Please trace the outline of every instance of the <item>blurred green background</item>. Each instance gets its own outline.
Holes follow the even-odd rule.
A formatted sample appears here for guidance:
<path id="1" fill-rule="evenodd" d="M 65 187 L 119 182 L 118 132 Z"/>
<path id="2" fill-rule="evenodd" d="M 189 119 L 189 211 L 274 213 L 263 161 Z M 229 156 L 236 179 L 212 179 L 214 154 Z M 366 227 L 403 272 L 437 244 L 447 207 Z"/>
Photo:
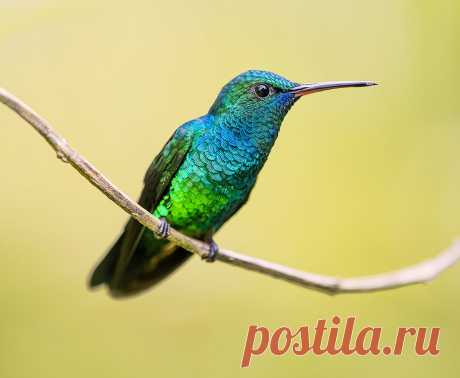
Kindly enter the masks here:
<path id="1" fill-rule="evenodd" d="M 247 206 L 223 228 L 216 238 L 222 246 L 308 271 L 344 276 L 363 275 L 395 269 L 435 255 L 460 235 L 460 111 L 458 98 L 460 55 L 459 1 L 230 1 L 222 3 L 198 1 L 152 2 L 0 0 L 0 83 L 44 115 L 69 142 L 131 196 L 137 198 L 145 168 L 178 125 L 207 111 L 223 83 L 248 68 L 268 69 L 300 82 L 331 80 L 375 80 L 382 85 L 373 88 L 343 90 L 309 96 L 298 103 L 285 120 L 280 136 Z M 330 297 L 219 263 L 208 265 L 195 258 L 170 279 L 144 295 L 119 302 L 108 297 L 104 291 L 90 293 L 85 286 L 89 272 L 119 232 L 127 216 L 69 167 L 57 161 L 52 151 L 34 131 L 7 108 L 0 107 L 0 252 L 0 377 L 200 377 L 359 376 L 364 371 L 374 377 L 432 376 L 455 377 L 459 370 L 458 347 L 460 331 L 459 266 L 450 269 L 432 283 L 381 293 Z M 313 325 L 317 319 L 357 315 L 359 325 L 383 326 L 385 339 L 391 341 L 397 326 L 442 327 L 439 357 L 415 357 L 409 343 L 402 356 L 352 357 L 334 356 L 274 357 L 268 354 L 255 359 L 248 370 L 239 367 L 248 324 L 261 324 L 269 327 Z"/>

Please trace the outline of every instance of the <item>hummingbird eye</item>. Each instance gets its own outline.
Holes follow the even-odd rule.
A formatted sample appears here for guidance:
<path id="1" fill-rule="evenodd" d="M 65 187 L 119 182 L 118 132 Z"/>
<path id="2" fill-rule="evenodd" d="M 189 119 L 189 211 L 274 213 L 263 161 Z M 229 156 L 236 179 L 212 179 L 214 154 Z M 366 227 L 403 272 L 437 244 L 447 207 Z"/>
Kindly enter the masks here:
<path id="1" fill-rule="evenodd" d="M 268 96 L 272 93 L 273 93 L 273 89 L 267 85 L 265 84 L 259 84 L 254 87 L 254 90 L 256 94 L 259 98 L 264 98 Z"/>

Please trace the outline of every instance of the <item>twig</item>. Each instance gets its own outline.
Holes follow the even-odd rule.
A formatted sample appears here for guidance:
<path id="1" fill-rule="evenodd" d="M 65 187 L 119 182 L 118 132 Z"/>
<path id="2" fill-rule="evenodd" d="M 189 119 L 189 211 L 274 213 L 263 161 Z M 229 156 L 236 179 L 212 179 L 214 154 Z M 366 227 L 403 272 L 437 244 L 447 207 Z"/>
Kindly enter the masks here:
<path id="1" fill-rule="evenodd" d="M 435 278 L 438 274 L 456 263 L 460 258 L 460 241 L 456 241 L 448 249 L 432 259 L 400 270 L 372 276 L 344 279 L 304 272 L 256 258 L 243 255 L 229 250 L 221 249 L 217 256 L 217 260 L 249 270 L 258 272 L 302 286 L 306 288 L 313 289 L 330 294 L 345 293 L 368 292 L 389 289 L 419 283 L 427 282 Z M 83 176 L 111 200 L 147 228 L 157 233 L 159 232 L 160 221 L 132 200 L 115 186 L 89 162 L 73 149 L 69 145 L 61 136 L 54 131 L 49 123 L 35 112 L 27 105 L 5 90 L 0 88 L 0 101 L 14 111 L 36 129 L 45 139 L 56 152 L 59 159 L 70 164 Z M 208 255 L 209 249 L 207 244 L 189 237 L 171 228 L 168 240 L 203 258 Z"/>

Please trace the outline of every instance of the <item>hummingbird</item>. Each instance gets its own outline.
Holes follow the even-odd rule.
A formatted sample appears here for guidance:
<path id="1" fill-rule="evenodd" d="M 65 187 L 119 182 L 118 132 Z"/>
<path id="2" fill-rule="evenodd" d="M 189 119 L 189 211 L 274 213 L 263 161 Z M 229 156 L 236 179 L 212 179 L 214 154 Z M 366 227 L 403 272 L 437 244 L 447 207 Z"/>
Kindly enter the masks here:
<path id="1" fill-rule="evenodd" d="M 283 120 L 290 109 L 302 97 L 312 93 L 340 88 L 372 86 L 377 83 L 365 81 L 345 81 L 299 84 L 274 73 L 260 70 L 250 70 L 236 76 L 223 87 L 207 113 L 178 127 L 148 168 L 144 178 L 144 186 L 138 203 L 161 221 L 160 233 L 156 234 L 131 218 L 127 223 L 122 233 L 93 272 L 89 284 L 91 288 L 105 284 L 114 298 L 125 297 L 143 292 L 158 283 L 189 259 L 192 254 L 167 240 L 169 228 L 173 227 L 182 233 L 209 243 L 209 254 L 206 261 L 214 261 L 219 249 L 212 236 L 247 202 L 260 171 L 266 161 L 279 132 Z"/>

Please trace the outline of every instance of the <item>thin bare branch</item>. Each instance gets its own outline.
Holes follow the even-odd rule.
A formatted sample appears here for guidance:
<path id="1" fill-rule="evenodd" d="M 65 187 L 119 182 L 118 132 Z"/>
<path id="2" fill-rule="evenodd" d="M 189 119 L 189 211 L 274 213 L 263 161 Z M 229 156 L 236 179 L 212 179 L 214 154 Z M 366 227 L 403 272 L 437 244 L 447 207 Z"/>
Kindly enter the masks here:
<path id="1" fill-rule="evenodd" d="M 299 285 L 306 288 L 313 289 L 330 294 L 368 292 L 389 289 L 419 283 L 427 282 L 433 279 L 440 273 L 460 260 L 460 241 L 456 241 L 446 250 L 434 258 L 400 270 L 372 276 L 345 279 L 299 271 L 282 265 L 243 255 L 229 250 L 221 249 L 217 256 L 217 260 L 229 264 L 277 278 Z M 146 227 L 155 232 L 159 233 L 160 221 L 136 203 L 114 185 L 88 161 L 70 146 L 60 135 L 56 133 L 48 122 L 23 102 L 5 90 L 0 88 L 0 101 L 14 111 L 37 130 L 57 153 L 58 158 L 65 162 L 70 164 L 83 176 L 113 202 Z M 207 244 L 187 236 L 171 228 L 168 240 L 204 258 L 208 255 L 209 249 Z"/>

